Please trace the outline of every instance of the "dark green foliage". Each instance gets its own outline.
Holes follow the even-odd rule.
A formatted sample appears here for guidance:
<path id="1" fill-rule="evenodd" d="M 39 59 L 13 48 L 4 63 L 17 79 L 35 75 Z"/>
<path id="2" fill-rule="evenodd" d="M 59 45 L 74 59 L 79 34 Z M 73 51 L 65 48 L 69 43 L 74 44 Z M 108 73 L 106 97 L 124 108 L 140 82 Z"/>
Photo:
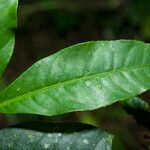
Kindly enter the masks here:
<path id="1" fill-rule="evenodd" d="M 7 128 L 0 130 L 0 149 L 2 150 L 6 150 L 4 149 L 10 150 L 14 149 L 16 150 L 20 150 L 20 148 L 23 150 L 28 150 L 32 149 L 41 150 L 45 149 L 52 150 L 94 150 L 92 149 L 99 150 L 110 150 L 112 149 L 112 145 L 113 135 L 107 133 L 99 129 L 89 125 L 76 123 L 64 124 L 56 124 L 46 123 L 36 122 L 34 123 L 26 123 L 21 125 L 8 128 Z"/>

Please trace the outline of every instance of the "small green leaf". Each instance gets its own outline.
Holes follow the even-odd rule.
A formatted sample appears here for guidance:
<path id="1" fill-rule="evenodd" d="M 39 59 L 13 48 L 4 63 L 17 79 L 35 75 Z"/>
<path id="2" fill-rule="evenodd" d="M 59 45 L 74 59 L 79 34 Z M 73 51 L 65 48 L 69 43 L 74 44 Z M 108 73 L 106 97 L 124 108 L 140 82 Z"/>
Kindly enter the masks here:
<path id="1" fill-rule="evenodd" d="M 133 115 L 136 120 L 139 124 L 143 125 L 148 128 L 150 127 L 150 112 L 149 105 L 145 100 L 144 102 L 141 98 L 135 97 L 133 98 L 132 98 L 128 100 L 122 102 L 123 106 L 127 113 Z"/>
<path id="2" fill-rule="evenodd" d="M 51 56 L 41 60 L 35 64 L 24 73 L 13 83 L 0 94 L 0 112 L 5 113 L 28 113 L 46 115 L 51 116 L 76 111 L 92 110 L 98 108 L 109 105 L 117 101 L 131 98 L 149 89 L 150 89 L 150 45 L 142 42 L 127 40 L 118 40 L 116 41 L 106 41 L 88 42 L 75 45 L 65 49 Z"/>
<path id="3" fill-rule="evenodd" d="M 1 77 L 11 57 L 13 51 L 15 40 L 14 32 L 13 31 L 15 27 L 16 29 L 17 19 L 17 14 L 16 16 L 18 1 L 16 0 L 1 0 L 0 3 L 0 77 Z"/>
<path id="4" fill-rule="evenodd" d="M 149 108 L 149 107 L 148 103 L 144 101 L 140 98 L 136 97 L 133 98 L 128 100 L 123 101 L 122 103 L 125 107 L 129 108 L 128 107 L 133 109 L 142 110 L 148 110 Z"/>
<path id="5" fill-rule="evenodd" d="M 33 149 L 40 150 L 46 149 L 51 150 L 104 150 L 111 150 L 112 148 L 112 143 L 114 136 L 99 129 L 95 127 L 88 125 L 76 123 L 64 124 L 54 124 L 37 122 L 35 123 L 26 123 L 23 125 L 7 128 L 0 130 L 0 149 L 3 150 L 13 150 L 11 149 L 20 150 L 29 150 Z"/>

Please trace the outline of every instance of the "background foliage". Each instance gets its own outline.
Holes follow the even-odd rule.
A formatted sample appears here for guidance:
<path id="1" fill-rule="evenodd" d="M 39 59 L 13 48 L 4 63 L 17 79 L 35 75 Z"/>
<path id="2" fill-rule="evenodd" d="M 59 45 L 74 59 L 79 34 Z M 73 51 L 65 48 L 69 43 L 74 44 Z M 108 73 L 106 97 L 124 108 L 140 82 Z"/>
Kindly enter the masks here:
<path id="1" fill-rule="evenodd" d="M 19 5 L 18 16 L 19 17 L 18 28 L 16 31 L 16 45 L 14 54 L 11 62 L 5 75 L 5 78 L 1 80 L 1 85 L 5 86 L 13 80 L 36 61 L 61 49 L 77 43 L 91 40 L 126 39 L 135 39 L 150 42 L 150 32 L 149 28 L 150 24 L 150 1 L 148 0 L 89 0 L 87 4 L 86 0 L 45 0 L 21 0 Z M 50 118 L 52 122 L 78 121 L 91 124 L 96 125 L 107 131 L 110 131 L 118 134 L 127 148 L 133 149 L 134 148 L 147 149 L 150 142 L 150 131 L 145 127 L 148 123 L 148 115 L 143 112 L 128 110 L 128 113 L 117 103 L 111 106 L 90 112 L 81 112 L 69 114 L 60 117 Z M 6 121 L 11 124 L 23 117 L 9 116 L 1 116 L 0 121 L 6 124 Z M 149 103 L 150 94 L 147 92 L 141 96 Z M 39 116 L 34 116 L 35 119 L 50 120 L 47 118 Z M 140 113 L 141 117 L 135 115 Z M 128 114 L 134 114 L 134 117 Z M 28 117 L 24 116 L 24 120 Z M 33 117 L 30 117 L 31 121 Z"/>

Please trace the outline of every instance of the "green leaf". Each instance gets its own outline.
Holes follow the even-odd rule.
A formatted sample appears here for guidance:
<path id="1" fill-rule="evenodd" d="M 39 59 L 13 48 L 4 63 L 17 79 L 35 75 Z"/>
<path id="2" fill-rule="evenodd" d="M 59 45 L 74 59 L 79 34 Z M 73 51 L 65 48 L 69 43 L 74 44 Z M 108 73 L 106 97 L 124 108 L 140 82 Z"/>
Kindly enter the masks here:
<path id="1" fill-rule="evenodd" d="M 16 28 L 17 20 L 17 14 L 16 16 L 18 1 L 16 0 L 1 0 L 0 3 L 0 77 L 1 77 L 11 57 L 13 50 L 15 41 L 15 37 L 14 34 L 13 29 Z"/>
<path id="2" fill-rule="evenodd" d="M 150 89 L 150 45 L 142 42 L 127 40 L 119 40 L 117 41 L 106 41 L 88 42 L 75 45 L 65 49 L 51 56 L 41 60 L 35 64 L 23 74 L 13 83 L 0 94 L 0 112 L 5 113 L 31 113 L 51 116 L 76 111 L 93 110 L 113 103 L 117 101 L 131 98 L 149 89 Z"/>
<path id="3" fill-rule="evenodd" d="M 7 128 L 0 130 L 0 149 L 3 150 L 11 150 L 13 149 L 18 150 L 22 149 L 23 150 L 28 150 L 33 149 L 40 150 L 44 149 L 55 150 L 53 149 L 60 150 L 75 150 L 79 149 L 82 150 L 94 150 L 92 149 L 98 150 L 102 149 L 103 150 L 111 150 L 112 148 L 112 141 L 114 137 L 114 136 L 99 129 L 95 127 L 88 125 L 76 123 L 64 124 L 57 124 L 43 123 L 37 122 L 35 123 L 26 123 L 23 125 L 18 126 L 9 128 Z"/>
<path id="4" fill-rule="evenodd" d="M 141 99 L 142 98 L 135 97 L 133 98 L 132 98 L 128 100 L 123 101 L 122 103 L 124 106 L 125 107 L 133 109 L 136 109 L 139 110 L 137 109 L 141 110 L 145 110 L 145 111 L 149 109 L 149 104 Z"/>
<path id="5" fill-rule="evenodd" d="M 141 98 L 135 97 L 133 98 L 132 98 L 128 100 L 122 102 L 124 108 L 128 114 L 133 115 L 137 122 L 142 125 L 148 128 L 150 127 L 150 111 L 149 107 L 150 108 L 148 103 L 147 102 L 142 100 Z"/>

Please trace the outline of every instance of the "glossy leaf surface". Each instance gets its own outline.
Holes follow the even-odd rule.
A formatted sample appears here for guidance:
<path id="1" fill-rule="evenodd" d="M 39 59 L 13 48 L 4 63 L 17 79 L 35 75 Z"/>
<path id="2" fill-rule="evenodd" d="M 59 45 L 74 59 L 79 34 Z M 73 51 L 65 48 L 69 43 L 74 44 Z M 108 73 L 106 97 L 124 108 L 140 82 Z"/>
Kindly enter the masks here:
<path id="1" fill-rule="evenodd" d="M 34 150 L 32 149 L 41 150 L 45 149 L 52 150 L 110 150 L 112 149 L 112 145 L 113 135 L 112 135 L 92 126 L 83 124 L 76 123 L 66 124 L 59 124 L 41 123 L 37 123 L 31 124 L 31 123 L 9 128 L 7 128 L 0 130 L 0 149 L 3 150 L 13 150 L 11 149 L 20 150 Z"/>
<path id="2" fill-rule="evenodd" d="M 11 57 L 13 51 L 15 40 L 14 31 L 12 31 L 16 28 L 17 20 L 17 14 L 16 16 L 18 2 L 16 1 L 18 0 L 0 0 L 0 78 L 3 73 Z"/>
<path id="3" fill-rule="evenodd" d="M 96 109 L 113 103 L 117 101 L 131 98 L 149 89 L 150 89 L 150 45 L 142 42 L 127 40 L 119 40 L 117 41 L 102 41 L 81 43 L 67 48 L 51 56 L 41 60 L 35 64 L 24 73 L 12 84 L 0 94 L 0 112 L 7 113 L 31 113 L 51 116 L 76 111 L 80 111 Z"/>

